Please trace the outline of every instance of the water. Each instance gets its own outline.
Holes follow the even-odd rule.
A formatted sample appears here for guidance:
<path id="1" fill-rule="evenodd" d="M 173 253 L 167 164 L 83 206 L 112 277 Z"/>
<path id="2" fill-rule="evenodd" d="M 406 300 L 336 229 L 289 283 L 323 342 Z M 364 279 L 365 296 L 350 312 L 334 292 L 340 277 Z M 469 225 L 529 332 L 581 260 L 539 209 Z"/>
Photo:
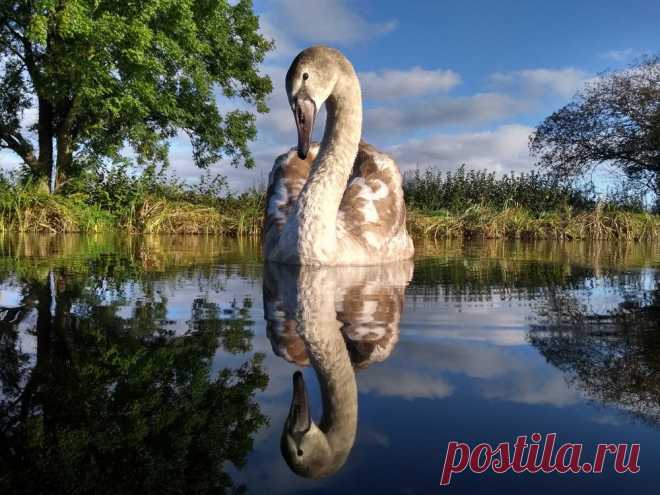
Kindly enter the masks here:
<path id="1" fill-rule="evenodd" d="M 414 262 L 372 268 L 298 269 L 263 264 L 255 244 L 203 237 L 1 237 L 0 246 L 0 493 L 213 493 L 244 489 L 249 493 L 485 493 L 574 490 L 586 493 L 656 493 L 660 474 L 660 253 L 657 246 L 573 243 L 420 243 Z M 617 474 L 607 462 L 603 474 L 455 474 L 449 487 L 438 486 L 448 441 L 496 444 L 534 433 L 557 433 L 558 443 L 581 442 L 590 456 L 598 443 L 641 443 L 639 474 Z"/>

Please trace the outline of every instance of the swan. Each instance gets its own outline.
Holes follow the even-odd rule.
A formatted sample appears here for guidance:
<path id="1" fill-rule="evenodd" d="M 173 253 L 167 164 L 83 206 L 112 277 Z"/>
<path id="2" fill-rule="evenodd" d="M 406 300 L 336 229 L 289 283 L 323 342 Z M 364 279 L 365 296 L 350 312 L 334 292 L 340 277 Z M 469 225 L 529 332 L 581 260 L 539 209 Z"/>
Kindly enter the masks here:
<path id="1" fill-rule="evenodd" d="M 282 455 L 292 471 L 301 476 L 316 479 L 334 474 L 345 464 L 355 441 L 358 418 L 358 400 L 355 370 L 386 359 L 398 341 L 399 325 L 406 286 L 412 277 L 412 260 L 407 260 L 384 265 L 367 267 L 326 267 L 296 266 L 274 263 L 266 263 L 264 281 L 264 308 L 268 337 L 275 353 L 291 362 L 303 366 L 312 364 L 320 386 L 323 410 L 321 421 L 317 425 L 311 418 L 307 389 L 302 372 L 293 373 L 293 396 L 281 438 Z"/>
<path id="2" fill-rule="evenodd" d="M 286 89 L 298 133 L 298 146 L 277 158 L 269 175 L 263 243 L 264 255 L 267 260 L 303 265 L 371 265 L 412 258 L 414 250 L 412 240 L 406 229 L 406 212 L 403 194 L 401 173 L 393 159 L 361 140 L 362 122 L 362 101 L 359 80 L 352 65 L 339 50 L 323 46 L 312 46 L 300 52 L 293 61 L 286 75 Z M 310 142 L 317 111 L 325 102 L 327 114 L 325 130 L 321 145 Z"/>

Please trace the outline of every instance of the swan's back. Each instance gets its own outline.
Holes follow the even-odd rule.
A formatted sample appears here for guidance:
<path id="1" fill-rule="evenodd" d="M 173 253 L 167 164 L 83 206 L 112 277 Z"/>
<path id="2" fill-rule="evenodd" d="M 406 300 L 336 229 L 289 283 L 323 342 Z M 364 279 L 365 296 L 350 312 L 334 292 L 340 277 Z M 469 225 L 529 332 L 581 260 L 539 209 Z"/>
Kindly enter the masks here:
<path id="1" fill-rule="evenodd" d="M 406 231 L 406 212 L 402 186 L 402 177 L 395 162 L 388 156 L 362 140 L 337 213 L 337 234 L 338 248 L 345 252 L 365 253 L 372 259 L 379 258 L 376 262 L 398 259 L 406 259 L 412 256 L 413 250 L 412 242 Z M 264 246 L 267 252 L 277 242 L 279 235 L 287 221 L 309 176 L 313 161 L 319 150 L 319 144 L 313 143 L 305 160 L 299 158 L 295 148 L 277 158 L 269 177 L 269 184 L 267 192 L 264 231 Z M 370 264 L 369 259 L 356 260 L 356 264 Z M 389 255 L 397 252 L 396 256 Z"/>

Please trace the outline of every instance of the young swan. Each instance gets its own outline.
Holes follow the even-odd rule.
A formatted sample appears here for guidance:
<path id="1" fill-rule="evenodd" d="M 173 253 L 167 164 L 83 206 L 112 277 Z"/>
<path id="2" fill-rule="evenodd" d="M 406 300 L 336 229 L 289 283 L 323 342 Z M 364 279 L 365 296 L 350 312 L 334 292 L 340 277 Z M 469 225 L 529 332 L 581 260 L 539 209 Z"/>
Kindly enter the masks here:
<path id="1" fill-rule="evenodd" d="M 337 50 L 322 46 L 315 46 L 303 50 L 294 60 L 286 75 L 286 89 L 298 132 L 298 146 L 278 157 L 270 174 L 266 203 L 266 216 L 264 230 L 264 256 L 269 260 L 302 265 L 370 265 L 411 258 L 414 252 L 412 241 L 406 230 L 406 213 L 400 172 L 392 159 L 360 140 L 362 128 L 362 105 L 360 85 L 351 63 Z M 310 142 L 317 111 L 325 102 L 328 116 L 321 145 Z"/>

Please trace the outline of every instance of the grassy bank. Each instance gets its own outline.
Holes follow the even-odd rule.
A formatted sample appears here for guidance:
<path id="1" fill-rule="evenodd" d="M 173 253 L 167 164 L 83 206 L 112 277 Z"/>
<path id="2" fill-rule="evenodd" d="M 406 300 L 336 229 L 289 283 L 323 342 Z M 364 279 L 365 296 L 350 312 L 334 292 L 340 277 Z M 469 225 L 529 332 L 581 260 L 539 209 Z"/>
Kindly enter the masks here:
<path id="1" fill-rule="evenodd" d="M 647 211 L 638 191 L 629 184 L 622 184 L 604 196 L 596 195 L 592 185 L 577 185 L 573 183 L 559 183 L 551 177 L 537 172 L 499 176 L 492 172 L 468 170 L 460 166 L 456 171 L 444 173 L 431 169 L 406 175 L 404 188 L 408 207 L 408 227 L 412 234 L 419 237 L 443 238 L 530 239 L 548 239 L 559 240 L 586 239 L 640 241 L 660 241 L 660 216 Z"/>
<path id="2" fill-rule="evenodd" d="M 119 169 L 99 178 L 95 176 L 82 177 L 57 194 L 49 194 L 44 184 L 15 184 L 0 175 L 0 232 L 55 233 L 124 231 L 130 233 L 187 234 L 212 234 L 232 236 L 259 236 L 261 228 L 264 196 L 255 192 L 238 195 L 223 194 L 225 187 L 224 183 L 216 184 L 213 178 L 192 187 L 172 179 L 165 179 L 148 175 L 133 177 Z"/>
<path id="3" fill-rule="evenodd" d="M 435 214 L 427 214 L 417 211 L 409 211 L 408 220 L 408 227 L 411 234 L 418 237 L 447 238 L 525 239 L 584 240 L 588 239 L 638 241 L 660 241 L 660 216 L 647 213 L 640 213 L 612 210 L 606 210 L 598 206 L 593 211 L 573 212 L 569 210 L 535 214 L 526 209 L 515 207 L 498 210 L 487 207 L 474 206 L 461 213 L 439 212 Z"/>
<path id="4" fill-rule="evenodd" d="M 41 193 L 22 193 L 0 198 L 0 232 L 99 232 L 122 230 L 131 233 L 185 234 L 209 234 L 233 236 L 258 236 L 261 232 L 264 197 L 260 194 L 254 193 L 224 200 L 215 206 L 148 196 L 126 215 L 110 212 L 87 204 L 79 198 Z M 569 209 L 538 213 L 522 207 L 497 208 L 477 205 L 466 208 L 461 214 L 442 209 L 433 213 L 412 207 L 408 212 L 408 229 L 416 237 L 451 238 L 574 239 L 617 239 L 631 241 L 643 241 L 660 240 L 660 216 L 644 212 L 631 212 L 597 206 L 591 210 L 576 211 Z"/>
<path id="5" fill-rule="evenodd" d="M 586 239 L 638 241 L 660 241 L 660 215 L 648 213 L 637 201 L 635 196 L 624 191 L 596 201 L 590 191 L 570 186 L 553 184 L 547 177 L 537 174 L 498 177 L 486 172 L 472 172 L 459 168 L 456 172 L 443 174 L 431 171 L 406 176 L 405 190 L 408 207 L 408 227 L 413 236 L 435 238 Z M 37 186 L 9 184 L 0 185 L 0 232 L 25 232 L 44 233 L 124 231 L 130 233 L 174 234 L 209 234 L 239 237 L 255 237 L 260 235 L 263 221 L 264 193 L 253 191 L 239 195 L 222 194 L 210 187 L 203 190 L 192 190 L 178 183 L 156 180 L 152 177 L 131 178 L 125 175 L 116 175 L 78 185 L 62 194 L 51 195 Z"/>
<path id="6" fill-rule="evenodd" d="M 263 198 L 257 195 L 241 198 L 233 198 L 216 205 L 208 205 L 154 196 L 146 196 L 128 212 L 107 211 L 88 204 L 79 197 L 69 197 L 38 192 L 21 192 L 12 195 L 0 196 L 0 232 L 66 233 L 79 232 L 102 232 L 114 230 L 121 230 L 131 233 L 185 234 L 213 234 L 233 236 L 256 236 L 260 234 L 262 217 Z"/>

